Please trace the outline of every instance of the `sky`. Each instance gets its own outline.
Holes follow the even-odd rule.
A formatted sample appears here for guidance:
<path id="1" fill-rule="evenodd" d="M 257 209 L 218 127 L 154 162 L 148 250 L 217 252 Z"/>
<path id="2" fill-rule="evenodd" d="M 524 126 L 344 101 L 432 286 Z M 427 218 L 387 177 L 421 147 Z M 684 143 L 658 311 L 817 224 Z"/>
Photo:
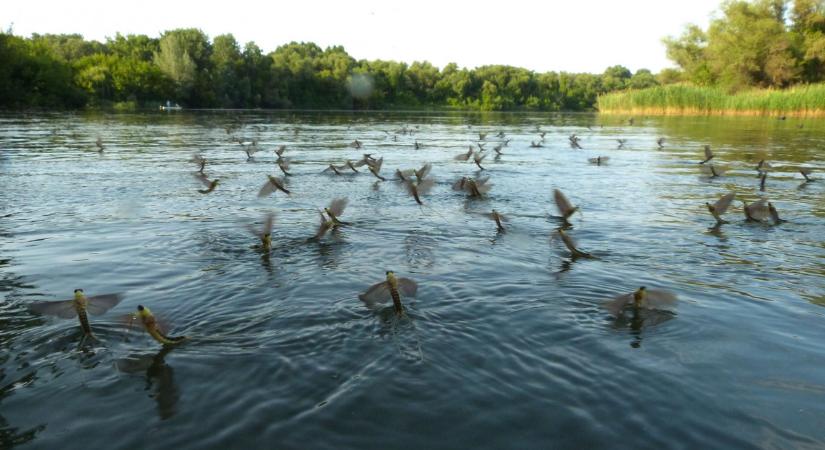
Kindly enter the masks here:
<path id="1" fill-rule="evenodd" d="M 314 42 L 322 47 L 341 45 L 356 59 L 381 59 L 407 62 L 427 60 L 440 68 L 451 62 L 470 68 L 492 64 L 514 65 L 539 72 L 556 71 L 600 73 L 611 65 L 622 65 L 633 71 L 644 68 L 657 72 L 673 65 L 666 57 L 661 39 L 668 35 L 679 36 L 686 24 L 693 23 L 705 28 L 722 0 L 578 0 L 416 1 L 344 0 L 262 1 L 240 0 L 216 2 L 209 0 L 199 1 L 149 0 L 121 2 L 110 0 L 8 0 L 0 11 L 0 27 L 6 29 L 11 25 L 15 35 L 28 37 L 33 33 L 78 33 L 89 39 L 102 41 L 116 34 L 145 34 L 156 38 L 165 30 L 194 27 L 202 30 L 211 37 L 230 32 L 242 44 L 252 40 L 267 53 L 284 44 L 294 41 Z"/>

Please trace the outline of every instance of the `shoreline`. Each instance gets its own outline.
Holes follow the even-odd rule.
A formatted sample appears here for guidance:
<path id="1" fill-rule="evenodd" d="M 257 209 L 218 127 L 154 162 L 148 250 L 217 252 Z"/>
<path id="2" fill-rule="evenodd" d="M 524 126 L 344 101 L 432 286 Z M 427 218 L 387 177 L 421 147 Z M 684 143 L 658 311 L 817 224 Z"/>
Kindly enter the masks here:
<path id="1" fill-rule="evenodd" d="M 734 109 L 724 110 L 711 110 L 696 108 L 654 107 L 639 107 L 635 108 L 614 108 L 598 111 L 598 114 L 609 115 L 638 115 L 661 116 L 720 116 L 775 117 L 780 118 L 784 116 L 796 118 L 820 118 L 825 117 L 825 110 L 803 110 L 781 111 L 749 110 L 740 110 Z"/>

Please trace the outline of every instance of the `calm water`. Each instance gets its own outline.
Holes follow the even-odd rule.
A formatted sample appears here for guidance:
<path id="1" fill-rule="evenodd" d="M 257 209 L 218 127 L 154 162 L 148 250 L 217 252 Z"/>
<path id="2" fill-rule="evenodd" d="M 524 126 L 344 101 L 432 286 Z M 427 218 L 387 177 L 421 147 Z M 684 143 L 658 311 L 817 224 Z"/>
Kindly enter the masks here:
<path id="1" fill-rule="evenodd" d="M 242 114 L 243 127 L 228 135 L 224 128 L 236 119 L 229 113 L 151 113 L 142 115 L 1 115 L 0 129 L 0 447 L 41 448 L 677 448 L 822 448 L 825 436 L 825 121 L 736 118 L 637 118 L 632 127 L 623 118 L 586 115 Z M 329 164 L 358 159 L 366 151 L 385 157 L 384 175 L 432 161 L 437 184 L 421 208 L 394 182 L 379 183 L 368 173 L 337 177 L 319 173 Z M 91 322 L 100 341 L 81 345 L 77 321 L 32 315 L 27 302 L 66 299 L 80 286 L 90 295 L 123 292 L 123 303 Z M 475 166 L 452 158 L 478 141 L 478 131 L 488 131 L 488 151 L 501 130 L 511 139 L 501 158 L 484 160 L 494 187 L 486 200 L 469 200 L 449 186 L 463 175 L 475 175 Z M 408 318 L 368 310 L 356 297 L 391 269 L 420 283 L 417 298 L 407 300 Z M 675 314 L 657 312 L 613 321 L 599 304 L 641 285 L 674 291 L 680 298 Z M 718 233 L 703 204 L 733 189 L 747 201 L 768 195 L 787 222 L 777 226 L 744 223 L 738 199 Z M 561 188 L 582 210 L 569 233 L 599 259 L 571 259 L 558 240 L 550 241 L 553 188 Z M 145 333 L 124 330 L 120 319 L 140 304 L 148 305 L 178 333 L 192 337 L 187 344 L 165 351 Z M 354 224 L 316 244 L 304 241 L 316 231 L 318 210 L 340 195 L 351 199 L 343 218 Z M 292 161 L 291 196 L 255 197 L 267 174 L 276 174 L 272 149 L 284 143 Z M 260 224 L 267 210 L 277 214 L 271 255 L 256 252 L 246 224 Z M 214 193 L 200 195 L 189 158 L 196 151 L 208 158 L 207 173 L 223 182 Z M 729 171 L 723 178 L 708 181 L 698 169 L 703 144 L 710 144 Z M 494 208 L 510 217 L 508 233 L 497 235 L 494 223 L 480 214 Z M 775 167 L 762 194 L 753 167 L 764 157 Z M 257 140 L 263 150 L 250 162 L 232 137 Z M 822 181 L 804 185 L 795 166 L 815 166 Z M 539 128 L 547 133 L 543 149 L 528 148 Z M 566 136 L 579 134 L 583 150 L 572 150 Z M 588 165 L 587 157 L 610 156 L 606 166 Z M 98 155 L 94 143 L 99 135 L 107 148 Z M 365 143 L 361 151 L 347 146 L 355 138 Z M 663 151 L 654 144 L 660 135 L 667 139 Z M 616 137 L 628 139 L 623 149 L 617 149 Z M 415 130 L 413 135 L 396 133 L 405 126 Z"/>

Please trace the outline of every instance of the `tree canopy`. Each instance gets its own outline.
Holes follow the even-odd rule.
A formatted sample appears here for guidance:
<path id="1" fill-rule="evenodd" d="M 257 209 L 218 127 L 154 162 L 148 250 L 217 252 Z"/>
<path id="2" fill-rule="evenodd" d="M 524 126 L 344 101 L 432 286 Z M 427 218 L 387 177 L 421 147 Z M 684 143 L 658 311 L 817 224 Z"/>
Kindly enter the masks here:
<path id="1" fill-rule="evenodd" d="M 177 29 L 164 32 L 157 38 L 140 35 L 117 35 L 103 43 L 85 40 L 79 35 L 35 35 L 29 38 L 15 36 L 9 32 L 0 34 L 0 59 L 10 62 L 0 66 L 0 108 L 105 106 L 124 102 L 149 106 L 170 100 L 191 108 L 414 108 L 447 107 L 484 110 L 591 110 L 599 94 L 612 90 L 655 85 L 659 81 L 644 68 L 634 74 L 622 65 L 609 68 L 603 74 L 539 73 L 518 67 L 495 65 L 469 69 L 451 63 L 440 69 L 427 61 L 403 62 L 379 60 L 356 60 L 338 45 L 323 49 L 314 43 L 290 42 L 265 55 L 253 41 L 242 45 L 230 34 L 209 37 L 199 29 Z"/>
<path id="2" fill-rule="evenodd" d="M 74 108 L 118 105 L 149 106 L 170 100 L 190 108 L 314 108 L 363 109 L 447 107 L 482 110 L 582 111 L 594 109 L 599 94 L 683 82 L 736 90 L 751 87 L 780 88 L 795 84 L 825 82 L 825 0 L 725 0 L 706 30 L 689 24 L 680 36 L 664 38 L 666 53 L 679 69 L 665 69 L 656 75 L 643 68 L 634 73 L 622 65 L 609 67 L 601 74 L 554 72 L 538 73 L 524 68 L 502 65 L 491 65 L 468 69 L 451 62 L 441 69 L 426 61 L 356 60 L 340 46 L 322 48 L 312 42 L 289 42 L 266 54 L 253 41 L 241 45 L 230 33 L 211 38 L 198 28 L 167 30 L 155 39 L 145 35 L 117 35 L 102 42 L 88 41 L 78 34 L 35 34 L 28 38 L 13 35 L 10 30 L 0 35 L 0 108 Z"/>
<path id="3" fill-rule="evenodd" d="M 679 38 L 669 37 L 664 39 L 668 57 L 682 69 L 685 79 L 699 85 L 718 85 L 734 90 L 753 86 L 760 87 L 784 87 L 797 83 L 812 83 L 825 81 L 825 0 L 755 0 L 727 0 L 721 4 L 721 16 L 711 21 L 707 30 L 689 24 Z"/>

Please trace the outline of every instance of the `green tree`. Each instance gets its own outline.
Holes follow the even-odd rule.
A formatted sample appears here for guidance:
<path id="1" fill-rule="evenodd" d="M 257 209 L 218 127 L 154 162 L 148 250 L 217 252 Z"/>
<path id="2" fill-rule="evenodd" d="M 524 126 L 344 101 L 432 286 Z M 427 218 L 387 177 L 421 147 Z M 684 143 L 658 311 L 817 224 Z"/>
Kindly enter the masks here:
<path id="1" fill-rule="evenodd" d="M 669 37 L 664 40 L 669 58 L 681 67 L 687 80 L 703 85 L 722 85 L 734 90 L 749 86 L 782 87 L 801 81 L 815 82 L 823 79 L 823 62 L 825 58 L 825 18 L 822 14 L 824 0 L 794 0 L 792 9 L 788 11 L 789 0 L 726 0 L 721 7 L 721 16 L 712 21 L 706 32 L 694 25 L 689 26 L 679 39 Z"/>
<path id="2" fill-rule="evenodd" d="M 664 68 L 656 75 L 656 79 L 659 84 L 664 85 L 679 83 L 685 81 L 685 73 L 677 69 L 671 68 Z"/>
<path id="3" fill-rule="evenodd" d="M 124 58 L 141 61 L 151 62 L 155 53 L 159 52 L 159 40 L 143 35 L 122 35 L 119 33 L 113 38 L 109 38 L 106 43 L 105 48 L 112 54 Z"/>
<path id="4" fill-rule="evenodd" d="M 428 62 L 423 62 L 415 61 L 406 69 L 407 84 L 411 93 L 416 99 L 418 104 L 431 104 L 437 97 L 436 86 L 441 75 L 438 69 Z"/>
<path id="5" fill-rule="evenodd" d="M 707 46 L 708 36 L 702 29 L 695 25 L 688 25 L 682 35 L 678 38 L 668 37 L 662 40 L 665 45 L 667 57 L 681 67 L 687 79 L 699 85 L 710 85 L 716 83 L 715 75 L 708 63 L 707 50 Z"/>
<path id="6" fill-rule="evenodd" d="M 174 82 L 176 100 L 192 106 L 211 106 L 214 96 L 210 88 L 210 61 L 211 47 L 207 37 L 202 31 L 195 29 L 178 29 L 164 32 L 159 42 L 159 51 L 154 54 L 154 63 Z"/>
<path id="7" fill-rule="evenodd" d="M 273 86 L 273 79 L 271 67 L 271 58 L 265 56 L 260 48 L 253 42 L 249 42 L 245 44 L 242 55 L 243 62 L 242 75 L 240 85 L 243 96 L 243 102 L 241 106 L 252 107 L 282 107 L 282 102 L 277 91 Z"/>
<path id="8" fill-rule="evenodd" d="M 49 48 L 53 56 L 65 62 L 70 63 L 84 57 L 99 53 L 104 52 L 104 46 L 98 42 L 94 41 L 85 41 L 81 34 L 45 34 L 41 35 L 36 33 L 32 35 L 31 40 L 34 44 Z"/>
<path id="9" fill-rule="evenodd" d="M 442 69 L 434 88 L 437 98 L 441 99 L 451 106 L 462 107 L 468 106 L 468 102 L 474 90 L 478 89 L 478 84 L 473 72 L 465 68 L 459 69 L 456 63 L 450 63 Z"/>
<path id="10" fill-rule="evenodd" d="M 106 47 L 109 53 L 108 63 L 113 91 L 112 101 L 132 101 L 138 103 L 157 103 L 169 98 L 173 95 L 174 89 L 172 80 L 162 72 L 159 66 L 153 63 L 154 54 L 159 51 L 159 41 L 144 35 L 130 35 L 124 36 L 119 34 L 113 39 L 107 40 Z"/>
<path id="11" fill-rule="evenodd" d="M 774 0 L 760 0 L 754 3 L 738 0 L 731 0 L 723 4 L 722 9 L 724 17 L 712 21 L 708 33 L 707 57 L 709 65 L 722 84 L 734 88 L 739 88 L 752 85 L 765 86 L 784 86 L 795 80 L 798 73 L 790 39 L 781 16 L 782 3 Z"/>
<path id="12" fill-rule="evenodd" d="M 241 47 L 231 34 L 217 36 L 212 42 L 198 29 L 177 29 L 164 32 L 159 39 L 141 35 L 116 35 L 104 44 L 85 40 L 79 35 L 35 35 L 27 39 L 0 32 L 0 107 L 52 107 L 107 106 L 122 102 L 145 105 L 171 98 L 187 106 L 360 108 L 439 106 L 445 105 L 460 108 L 494 110 L 530 109 L 551 111 L 592 109 L 597 95 L 607 90 L 655 85 L 657 81 L 649 71 L 641 70 L 634 75 L 622 65 L 609 68 L 602 74 L 535 73 L 523 68 L 495 64 L 468 70 L 451 63 L 440 70 L 428 62 L 356 61 L 339 45 L 323 49 L 312 43 L 289 43 L 266 55 L 252 41 Z M 803 15 L 808 26 L 799 29 L 786 46 L 776 45 L 767 56 L 764 71 L 770 82 L 782 82 L 795 67 L 776 55 L 798 50 L 807 34 L 819 32 L 816 7 L 803 14 L 798 7 L 793 13 Z M 784 13 L 782 2 L 764 0 L 772 18 Z M 701 49 L 702 57 L 707 59 L 707 49 Z"/>
<path id="13" fill-rule="evenodd" d="M 627 83 L 627 87 L 634 89 L 642 89 L 659 85 L 659 82 L 653 74 L 647 69 L 639 69 L 633 75 Z"/>
<path id="14" fill-rule="evenodd" d="M 21 108 L 26 107 L 78 107 L 84 104 L 83 93 L 73 83 L 72 68 L 56 50 L 52 43 L 44 39 L 25 39 L 6 33 L 0 33 L 0 69 L 0 106 Z"/>
<path id="15" fill-rule="evenodd" d="M 231 34 L 216 36 L 212 43 L 212 52 L 210 57 L 212 69 L 212 89 L 218 106 L 229 108 L 242 107 L 248 99 L 248 86 L 242 86 L 243 82 L 241 78 L 244 67 L 244 63 L 238 43 Z"/>
<path id="16" fill-rule="evenodd" d="M 111 68 L 114 58 L 102 53 L 97 53 L 82 58 L 75 63 L 75 71 L 74 80 L 76 84 L 87 93 L 88 102 L 95 105 L 105 101 L 113 99 L 115 91 L 112 77 Z"/>
<path id="17" fill-rule="evenodd" d="M 801 57 L 800 66 L 805 81 L 812 82 L 818 82 L 825 81 L 825 0 L 795 0 L 791 12 L 791 16 L 793 23 L 792 29 L 800 50 Z"/>
<path id="18" fill-rule="evenodd" d="M 553 72 L 538 74 L 536 81 L 538 88 L 538 92 L 537 96 L 540 102 L 539 109 L 550 111 L 559 111 L 563 108 L 564 102 L 563 96 L 560 89 L 560 84 L 559 75 Z"/>
<path id="19" fill-rule="evenodd" d="M 617 64 L 616 66 L 608 67 L 604 72 L 602 76 L 602 86 L 606 91 L 610 91 L 623 89 L 626 87 L 632 76 L 631 71 L 625 67 Z"/>
<path id="20" fill-rule="evenodd" d="M 314 105 L 320 102 L 315 91 L 314 61 L 322 54 L 322 49 L 313 43 L 302 43 L 292 42 L 279 47 L 271 54 L 273 75 L 278 86 L 279 97 L 288 100 L 288 105 Z"/>

